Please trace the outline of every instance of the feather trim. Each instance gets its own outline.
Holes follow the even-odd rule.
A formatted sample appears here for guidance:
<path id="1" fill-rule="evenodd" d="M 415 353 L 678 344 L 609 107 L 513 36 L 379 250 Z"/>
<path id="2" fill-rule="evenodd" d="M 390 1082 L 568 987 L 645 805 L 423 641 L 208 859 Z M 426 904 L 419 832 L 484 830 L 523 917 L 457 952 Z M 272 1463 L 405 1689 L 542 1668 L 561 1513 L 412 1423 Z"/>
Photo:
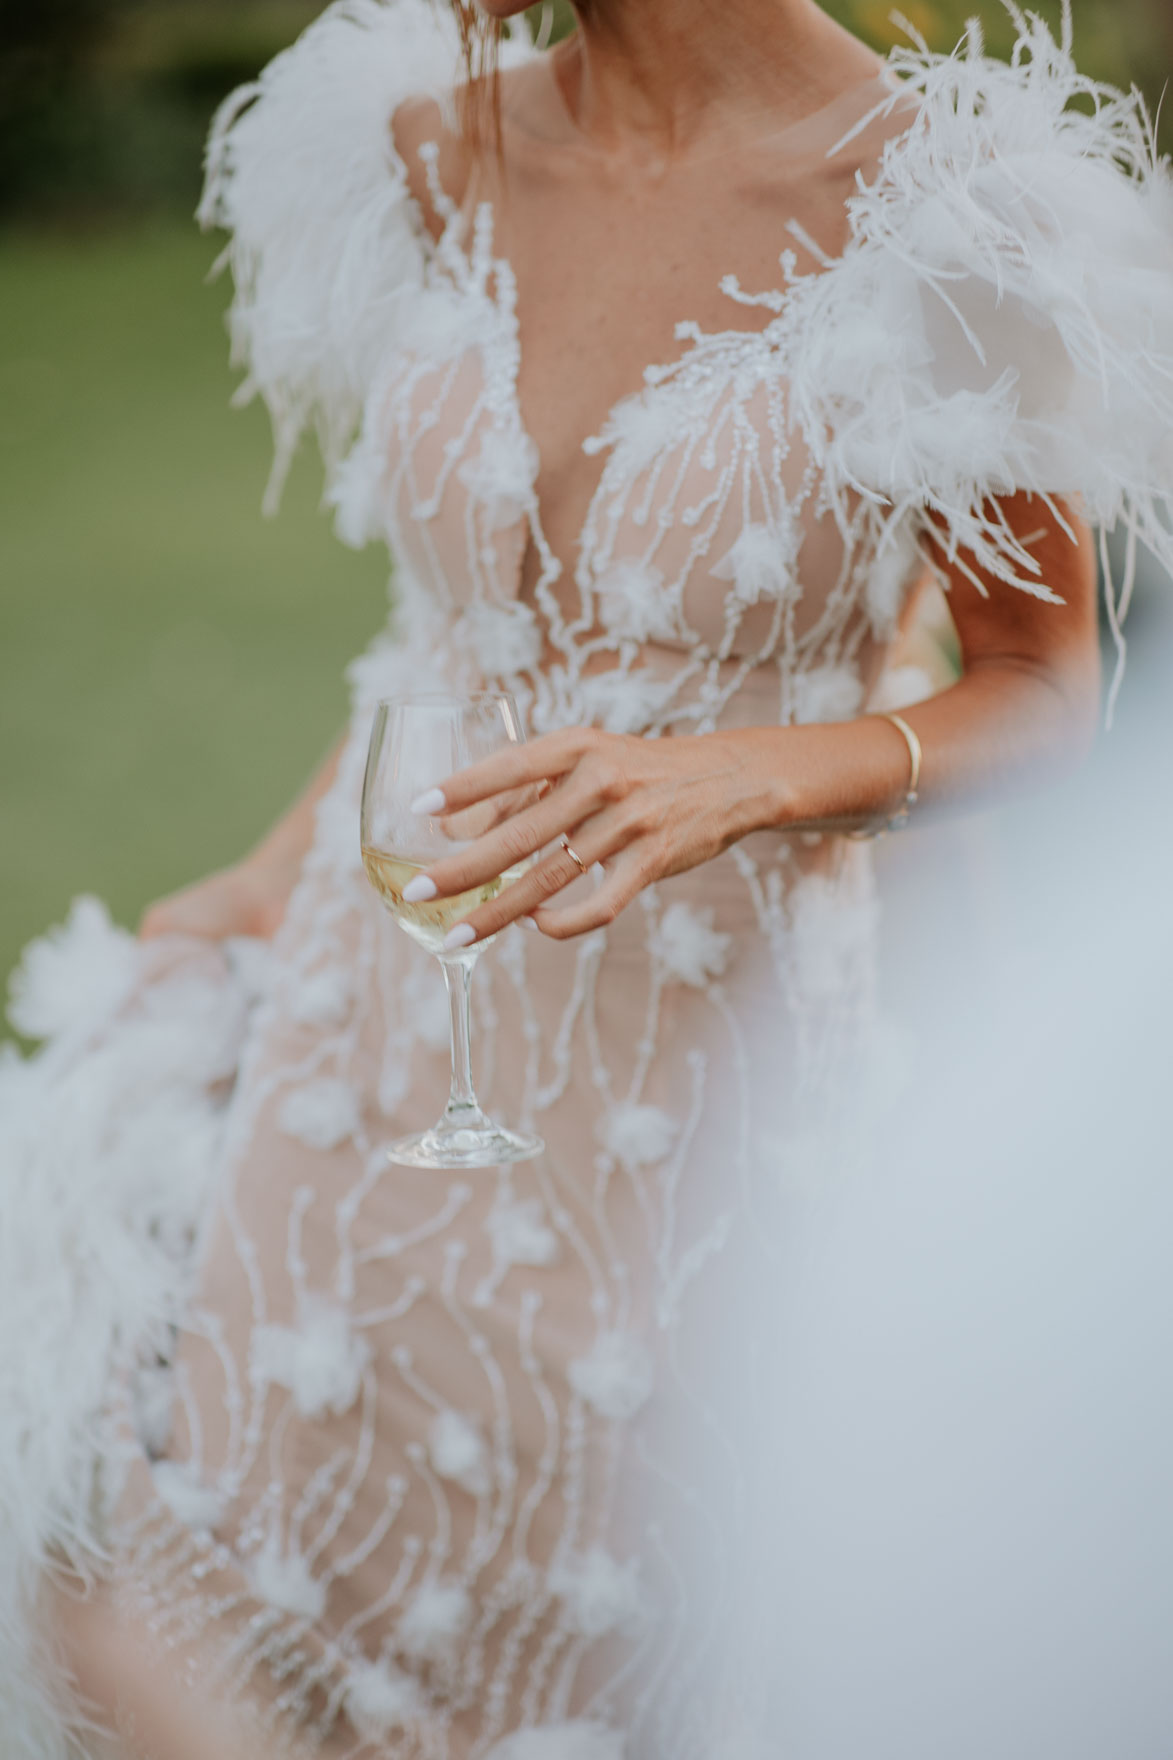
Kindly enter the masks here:
<path id="1" fill-rule="evenodd" d="M 34 1057 L 22 1058 L 10 1044 L 0 1048 L 0 1572 L 0 1696 L 5 1760 L 64 1760 L 72 1753 L 64 1701 L 57 1704 L 31 1612 L 38 1571 L 62 1555 L 84 1576 L 102 1547 L 102 1512 L 118 1459 L 111 1394 L 127 1378 L 135 1407 L 165 1354 L 185 1297 L 196 1243 L 208 1206 L 225 1130 L 225 1084 L 237 1066 L 261 972 L 255 944 L 227 943 L 223 949 L 181 940 L 141 944 L 112 924 L 103 906 L 93 899 L 77 901 L 66 926 L 30 947 L 13 982 L 13 1024 L 49 1037 Z"/>
<path id="2" fill-rule="evenodd" d="M 392 336 L 398 307 L 424 281 L 425 243 L 390 134 L 392 112 L 407 96 L 450 94 L 458 76 L 461 50 L 451 14 L 422 0 L 339 0 L 266 67 L 257 81 L 234 92 L 216 113 L 207 148 L 205 190 L 197 215 L 202 226 L 226 228 L 233 236 L 217 267 L 231 266 L 236 292 L 229 319 L 233 362 L 248 369 L 234 401 L 263 397 L 274 425 L 275 459 L 265 499 L 266 512 L 274 512 L 298 439 L 309 422 L 314 422 L 331 479 L 356 435 L 365 399 Z"/>
<path id="3" fill-rule="evenodd" d="M 1142 98 L 1090 80 L 1073 64 L 1069 8 L 1059 41 L 1039 18 L 1010 9 L 1020 33 L 1010 63 L 986 57 L 976 23 L 955 55 L 936 55 L 920 39 L 889 57 L 896 87 L 868 120 L 916 102 L 909 127 L 886 144 L 878 172 L 849 202 L 850 243 L 828 271 L 794 278 L 782 326 L 789 342 L 792 412 L 821 470 L 825 503 L 845 526 L 854 497 L 862 496 L 895 526 L 911 506 L 943 522 L 951 561 L 968 551 L 982 570 L 1044 599 L 1054 597 L 1028 547 L 1009 530 L 994 498 L 1020 491 L 1077 500 L 1088 519 L 1109 529 L 1119 524 L 1173 568 L 1173 185 Z M 1127 577 L 1118 597 L 1108 583 L 1109 615 L 1116 632 L 1132 586 Z"/>

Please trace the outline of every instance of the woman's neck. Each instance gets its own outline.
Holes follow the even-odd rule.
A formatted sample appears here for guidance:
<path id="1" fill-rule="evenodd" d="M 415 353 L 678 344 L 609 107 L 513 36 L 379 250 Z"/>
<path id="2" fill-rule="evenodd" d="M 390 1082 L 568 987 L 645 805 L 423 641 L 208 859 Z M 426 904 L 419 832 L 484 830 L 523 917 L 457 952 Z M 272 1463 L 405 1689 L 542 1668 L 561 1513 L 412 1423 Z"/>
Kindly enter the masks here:
<path id="1" fill-rule="evenodd" d="M 764 118 L 785 123 L 824 103 L 839 90 L 874 71 L 877 62 L 864 45 L 831 21 L 812 0 L 575 0 L 580 29 L 556 52 L 555 68 L 566 105 L 577 130 L 603 154 L 652 171 L 714 141 L 757 129 Z"/>

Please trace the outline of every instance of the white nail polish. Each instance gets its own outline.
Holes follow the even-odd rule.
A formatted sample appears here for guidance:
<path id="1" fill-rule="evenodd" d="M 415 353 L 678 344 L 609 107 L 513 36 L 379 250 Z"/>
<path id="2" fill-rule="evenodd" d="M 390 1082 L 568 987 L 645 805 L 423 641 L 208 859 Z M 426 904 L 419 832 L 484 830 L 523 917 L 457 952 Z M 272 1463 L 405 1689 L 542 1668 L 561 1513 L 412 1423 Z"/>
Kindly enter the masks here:
<path id="1" fill-rule="evenodd" d="M 454 951 L 469 945 L 476 939 L 476 930 L 467 923 L 459 923 L 449 932 L 442 945 L 444 951 Z"/>
<path id="2" fill-rule="evenodd" d="M 435 883 L 426 874 L 418 874 L 404 887 L 402 895 L 404 902 L 410 904 L 426 902 L 435 898 L 438 890 Z"/>
<path id="3" fill-rule="evenodd" d="M 541 932 L 535 918 L 531 916 L 526 916 L 519 919 L 521 926 L 528 930 L 536 932 Z"/>
<path id="4" fill-rule="evenodd" d="M 410 810 L 413 814 L 420 816 L 431 816 L 444 811 L 447 805 L 446 799 L 442 790 L 436 786 L 423 792 L 411 803 Z"/>

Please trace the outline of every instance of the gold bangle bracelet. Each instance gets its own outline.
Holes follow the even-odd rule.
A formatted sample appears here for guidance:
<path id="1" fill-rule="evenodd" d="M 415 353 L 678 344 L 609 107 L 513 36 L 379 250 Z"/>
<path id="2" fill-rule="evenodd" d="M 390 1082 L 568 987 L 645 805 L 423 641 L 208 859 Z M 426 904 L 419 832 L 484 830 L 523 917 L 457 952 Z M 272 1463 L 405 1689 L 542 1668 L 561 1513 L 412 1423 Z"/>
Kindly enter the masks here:
<path id="1" fill-rule="evenodd" d="M 901 829 L 907 824 L 912 806 L 917 802 L 923 752 L 920 740 L 915 731 L 902 716 L 893 712 L 886 712 L 880 717 L 889 721 L 902 735 L 908 748 L 910 761 L 910 772 L 908 785 L 902 806 L 888 819 L 888 830 Z"/>
<path id="2" fill-rule="evenodd" d="M 917 802 L 923 753 L 921 743 L 915 731 L 902 716 L 894 712 L 877 712 L 875 718 L 888 720 L 901 734 L 908 749 L 910 764 L 909 782 L 901 806 L 891 815 L 858 830 L 846 834 L 850 837 L 859 840 L 871 838 L 887 832 L 901 829 L 907 824 L 912 806 Z"/>

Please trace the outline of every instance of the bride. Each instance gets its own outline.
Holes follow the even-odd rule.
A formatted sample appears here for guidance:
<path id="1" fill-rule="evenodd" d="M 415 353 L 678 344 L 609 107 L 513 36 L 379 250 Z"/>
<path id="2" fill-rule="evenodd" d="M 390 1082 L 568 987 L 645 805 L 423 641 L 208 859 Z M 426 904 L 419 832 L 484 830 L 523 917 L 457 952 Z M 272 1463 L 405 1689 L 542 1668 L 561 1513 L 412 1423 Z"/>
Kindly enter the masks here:
<path id="1" fill-rule="evenodd" d="M 351 726 L 295 807 L 241 864 L 152 907 L 133 949 L 86 910 L 17 975 L 17 1024 L 50 1036 L 20 1152 L 21 1191 L 55 1192 L 59 1273 L 27 1249 L 102 1359 L 104 1425 L 84 1405 L 45 1473 L 80 1491 L 77 1509 L 28 1483 L 27 1553 L 57 1563 L 46 1617 L 82 1716 L 129 1757 L 237 1756 L 304 1742 L 338 1755 L 689 1756 L 768 1738 L 766 1628 L 723 1570 L 751 1544 L 771 1476 L 769 1438 L 741 1397 L 777 1345 L 753 1321 L 803 1195 L 866 1155 L 896 1080 L 874 1053 L 872 833 L 1077 761 L 1099 717 L 1093 521 L 1173 555 L 1160 510 L 1173 485 L 1173 201 L 1139 101 L 1088 83 L 1041 23 L 1023 21 L 1013 64 L 910 47 L 882 62 L 806 0 L 581 0 L 574 34 L 550 51 L 502 29 L 521 1 L 340 0 L 216 120 L 202 219 L 230 232 L 233 355 L 273 414 L 277 459 L 270 504 L 303 428 L 317 429 L 341 537 L 388 542 L 395 563 L 393 627 L 353 666 Z M 375 701 L 409 691 L 512 691 L 532 736 L 521 750 L 436 784 L 448 809 L 534 783 L 539 797 L 423 877 L 422 894 L 445 898 L 536 856 L 525 876 L 465 919 L 465 943 L 528 919 L 485 954 L 476 984 L 480 1083 L 496 1115 L 545 1139 L 540 1158 L 474 1173 L 389 1166 L 387 1139 L 430 1121 L 445 1085 L 447 1016 L 435 966 L 386 919 L 358 860 L 358 790 Z M 959 682 L 895 715 L 888 661 L 922 584 L 945 584 L 965 666 Z M 47 990 L 86 963 L 116 973 L 84 1020 L 56 1018 Z M 103 1206 L 102 1248 L 82 1292 L 67 1252 Z M 69 1181 L 48 1158 L 70 1129 Z"/>

